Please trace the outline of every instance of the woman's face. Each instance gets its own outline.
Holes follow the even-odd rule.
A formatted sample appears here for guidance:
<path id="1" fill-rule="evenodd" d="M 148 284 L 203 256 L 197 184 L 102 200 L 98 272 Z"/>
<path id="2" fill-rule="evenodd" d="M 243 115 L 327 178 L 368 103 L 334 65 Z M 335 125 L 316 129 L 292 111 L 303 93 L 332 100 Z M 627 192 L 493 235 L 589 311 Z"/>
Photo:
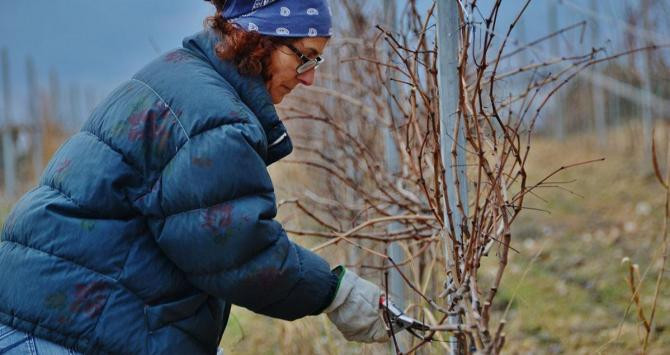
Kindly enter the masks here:
<path id="1" fill-rule="evenodd" d="M 269 72 L 272 78 L 266 82 L 266 86 L 274 104 L 280 103 L 286 95 L 292 91 L 299 84 L 308 85 L 312 85 L 314 81 L 315 72 L 314 68 L 301 74 L 297 73 L 296 68 L 303 63 L 297 54 L 285 46 L 281 46 L 272 52 L 270 59 Z M 328 38 L 320 37 L 303 38 L 292 44 L 295 48 L 309 58 L 313 59 L 322 53 L 328 41 Z"/>

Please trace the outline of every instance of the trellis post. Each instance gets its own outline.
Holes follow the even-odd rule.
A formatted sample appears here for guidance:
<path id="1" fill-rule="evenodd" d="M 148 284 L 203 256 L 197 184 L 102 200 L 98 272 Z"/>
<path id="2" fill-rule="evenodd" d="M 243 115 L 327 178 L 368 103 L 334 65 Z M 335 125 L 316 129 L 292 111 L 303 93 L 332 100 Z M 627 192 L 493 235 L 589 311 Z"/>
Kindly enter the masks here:
<path id="1" fill-rule="evenodd" d="M 438 72 L 441 156 L 444 168 L 444 179 L 447 187 L 448 205 L 444 210 L 443 218 L 445 226 L 453 221 L 452 229 L 456 232 L 452 239 L 446 233 L 442 233 L 445 244 L 445 257 L 447 269 L 447 289 L 451 288 L 456 281 L 452 270 L 459 267 L 457 257 L 454 253 L 454 242 L 462 245 L 461 222 L 465 220 L 461 210 L 467 215 L 467 183 L 465 157 L 465 139 L 463 129 L 463 124 L 457 124 L 460 117 L 459 107 L 460 87 L 459 82 L 460 78 L 459 71 L 460 35 L 459 2 L 455 0 L 443 0 L 437 2 L 438 46 Z M 461 354 L 465 349 L 465 345 L 461 341 L 462 337 L 452 335 L 449 339 L 450 354 Z M 462 321 L 457 313 L 452 313 L 448 318 L 449 325 L 460 325 Z M 448 291 L 447 296 L 447 303 L 451 304 L 453 300 L 451 295 Z M 448 209 L 452 212 L 451 221 L 448 215 Z"/>
<path id="2" fill-rule="evenodd" d="M 396 143 L 393 134 L 395 127 L 397 127 L 397 123 L 394 119 L 393 107 L 395 106 L 394 100 L 391 96 L 397 91 L 397 87 L 393 81 L 390 81 L 390 92 L 387 99 L 387 103 L 389 126 L 384 128 L 383 132 L 384 136 L 385 161 L 388 173 L 394 177 L 401 172 L 399 157 Z M 396 270 L 392 268 L 389 272 L 389 292 L 391 297 L 397 305 L 403 308 L 406 304 L 405 286 L 401 274 Z M 396 8 L 396 3 L 393 1 L 384 4 L 384 21 L 392 32 L 397 31 Z M 398 242 L 392 242 L 388 244 L 387 253 L 395 262 L 401 262 L 404 258 L 404 252 Z M 405 334 L 401 333 L 397 335 L 398 345 L 404 350 L 407 345 L 407 339 Z M 386 228 L 389 233 L 395 232 L 402 228 L 399 223 L 392 223 Z M 398 214 L 398 208 L 394 206 L 388 211 L 392 215 Z M 387 72 L 390 76 L 393 72 L 388 68 Z M 389 62 L 391 59 L 391 51 L 389 48 Z"/>
<path id="3" fill-rule="evenodd" d="M 595 128 L 598 144 L 601 148 L 606 145 L 607 129 L 605 113 L 605 101 L 603 89 L 599 85 L 592 84 L 592 92 L 593 98 L 592 102 L 595 124 Z M 597 48 L 596 42 L 598 42 L 599 32 L 598 23 L 594 21 L 594 27 L 592 31 L 592 47 Z M 591 0 L 591 4 L 593 11 L 597 12 L 598 10 L 597 0 Z M 596 72 L 595 67 L 593 72 Z"/>

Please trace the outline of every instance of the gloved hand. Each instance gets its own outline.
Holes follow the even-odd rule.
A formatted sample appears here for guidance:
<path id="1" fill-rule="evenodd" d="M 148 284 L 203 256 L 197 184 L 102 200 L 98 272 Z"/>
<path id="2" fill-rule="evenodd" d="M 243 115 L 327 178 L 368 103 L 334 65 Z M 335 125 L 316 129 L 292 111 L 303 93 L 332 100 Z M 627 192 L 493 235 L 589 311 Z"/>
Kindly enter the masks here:
<path id="1" fill-rule="evenodd" d="M 324 311 L 348 341 L 369 342 L 385 342 L 389 340 L 389 336 L 385 326 L 379 306 L 381 291 L 377 286 L 361 278 L 353 272 L 347 270 L 341 265 L 332 270 L 339 273 L 340 282 L 334 300 Z"/>

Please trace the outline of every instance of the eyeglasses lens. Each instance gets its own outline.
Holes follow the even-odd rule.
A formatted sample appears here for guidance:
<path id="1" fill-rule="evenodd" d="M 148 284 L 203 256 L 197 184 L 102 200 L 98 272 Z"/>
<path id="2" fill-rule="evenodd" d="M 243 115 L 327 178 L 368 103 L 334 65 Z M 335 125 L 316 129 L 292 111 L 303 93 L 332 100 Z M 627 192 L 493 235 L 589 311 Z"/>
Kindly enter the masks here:
<path id="1" fill-rule="evenodd" d="M 316 67 L 316 62 L 312 61 L 310 61 L 301 65 L 297 68 L 297 72 L 300 74 L 301 74 L 310 70 Z"/>
<path id="2" fill-rule="evenodd" d="M 297 68 L 297 72 L 300 74 L 316 68 L 324 61 L 321 57 L 317 57 L 316 59 L 310 60 L 304 63 Z"/>

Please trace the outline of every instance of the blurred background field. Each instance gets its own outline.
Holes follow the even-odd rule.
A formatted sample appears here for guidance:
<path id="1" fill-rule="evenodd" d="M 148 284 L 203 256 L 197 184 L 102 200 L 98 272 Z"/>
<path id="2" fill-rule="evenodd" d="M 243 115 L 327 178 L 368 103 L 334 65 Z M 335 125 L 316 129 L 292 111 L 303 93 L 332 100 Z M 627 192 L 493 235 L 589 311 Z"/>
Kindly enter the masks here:
<path id="1" fill-rule="evenodd" d="M 533 141 L 534 149 L 528 171 L 539 177 L 562 165 L 604 156 L 604 161 L 569 170 L 557 176 L 558 180 L 573 181 L 563 187 L 570 190 L 550 189 L 539 194 L 542 199 L 532 198 L 528 206 L 545 211 L 527 211 L 517 223 L 512 246 L 519 252 L 512 255 L 501 293 L 494 308 L 501 313 L 516 292 L 511 308 L 507 333 L 511 335 L 505 352 L 512 354 L 589 354 L 601 352 L 612 354 L 630 354 L 638 351 L 641 332 L 635 308 L 630 308 L 631 292 L 626 281 L 628 270 L 621 260 L 627 256 L 644 271 L 650 267 L 641 292 L 643 304 L 649 308 L 658 267 L 664 208 L 664 192 L 656 180 L 637 139 L 631 137 L 631 131 L 639 133 L 639 127 L 625 127 L 610 131 L 607 148 L 599 148 L 593 137 L 576 135 L 564 141 L 557 141 L 550 138 L 538 138 Z M 228 354 L 352 354 L 373 354 L 390 352 L 390 348 L 378 345 L 363 345 L 347 342 L 324 316 L 308 317 L 295 322 L 276 320 L 254 314 L 242 308 L 234 307 L 222 343 Z M 658 302 L 656 333 L 649 354 L 666 354 L 670 344 L 670 287 L 664 287 Z M 310 184 L 309 180 L 287 165 L 279 164 L 271 169 L 280 199 L 290 197 L 294 191 Z M 2 222 L 11 208 L 12 201 L 4 201 L 0 211 Z M 297 237 L 303 245 L 314 245 L 314 240 Z M 342 261 L 328 253 L 324 254 L 334 263 Z M 57 141 L 64 138 L 63 134 L 54 134 L 51 138 Z M 436 345 L 430 353 L 440 353 L 444 350 Z M 22 189 L 28 189 L 33 183 L 24 183 Z M 45 146 L 57 147 L 56 141 Z"/>
<path id="2" fill-rule="evenodd" d="M 533 136 L 527 170 L 531 184 L 561 166 L 601 158 L 605 160 L 568 169 L 553 177 L 553 187 L 542 188 L 527 197 L 527 206 L 513 226 L 510 263 L 494 303 L 494 317 L 500 317 L 509 305 L 504 353 L 517 354 L 607 353 L 616 354 L 640 353 L 644 333 L 627 279 L 632 266 L 644 277 L 638 297 L 647 319 L 654 299 L 654 290 L 661 263 L 662 242 L 666 196 L 652 169 L 650 146 L 651 126 L 656 128 L 657 153 L 663 173 L 668 153 L 670 101 L 670 69 L 667 49 L 624 56 L 593 67 L 564 87 L 544 109 Z M 0 120 L 4 132 L 0 178 L 0 218 L 3 222 L 15 200 L 36 183 L 40 171 L 61 143 L 77 128 L 104 94 L 158 54 L 179 45 L 180 38 L 200 29 L 203 17 L 212 11 L 202 0 L 177 5 L 172 9 L 152 0 L 133 8 L 134 2 L 123 2 L 106 17 L 101 7 L 86 1 L 73 2 L 69 12 L 49 1 L 0 2 L 0 45 L 3 49 L 3 99 L 0 103 Z M 513 34 L 510 49 L 520 48 L 552 32 L 578 25 L 505 63 L 511 68 L 554 60 L 593 49 L 608 55 L 654 43 L 668 42 L 670 5 L 663 1 L 550 1 L 532 1 L 529 11 Z M 234 307 L 222 344 L 227 354 L 365 354 L 392 353 L 390 346 L 362 345 L 346 342 L 324 315 L 291 322 L 275 320 Z M 380 1 L 343 1 L 332 4 L 340 20 L 316 89 L 330 88 L 347 41 L 370 39 L 370 29 L 383 21 L 384 3 Z M 323 183 L 319 176 L 293 164 L 280 163 L 270 168 L 279 200 L 289 200 L 307 188 L 317 192 Z M 666 354 L 670 348 L 670 278 L 665 265 L 649 354 Z M 292 225 L 308 223 L 289 205 L 280 207 L 280 220 Z M 347 262 L 343 245 L 321 251 L 332 264 Z M 502 9 L 500 29 L 510 22 L 521 3 L 509 1 Z M 307 125 L 289 124 L 292 137 L 299 144 L 310 129 Z M 523 75 L 520 80 L 503 81 L 502 94 L 531 79 Z M 495 247 L 482 269 L 483 274 L 494 272 Z M 444 353 L 444 347 L 439 342 L 420 350 L 425 354 Z M 294 236 L 302 245 L 315 246 L 324 240 Z M 351 6 L 367 16 L 350 23 Z M 128 25 L 95 20 L 126 17 Z M 309 99 L 314 91 L 298 90 L 296 97 Z M 342 107 L 342 101 L 324 100 L 326 107 Z M 420 11 L 427 11 L 432 1 L 418 1 Z M 366 92 L 337 92 L 362 97 Z M 164 32 L 165 23 L 180 24 Z M 402 15 L 404 1 L 396 1 Z"/>
<path id="3" fill-rule="evenodd" d="M 623 127 L 609 132 L 607 148 L 599 148 L 595 139 L 586 135 L 575 135 L 563 141 L 540 137 L 533 141 L 533 152 L 528 169 L 538 179 L 560 166 L 603 156 L 605 161 L 572 169 L 556 176 L 556 180 L 572 181 L 561 189 L 547 189 L 531 200 L 527 206 L 545 211 L 527 211 L 517 223 L 512 244 L 518 252 L 513 253 L 500 295 L 494 306 L 499 316 L 516 293 L 510 308 L 507 330 L 509 337 L 504 353 L 515 354 L 633 354 L 639 352 L 642 334 L 635 307 L 629 308 L 632 294 L 627 282 L 628 268 L 622 261 L 625 256 L 638 265 L 642 274 L 649 268 L 640 294 L 647 313 L 651 304 L 660 258 L 659 242 L 662 230 L 665 198 L 663 189 L 653 175 L 652 168 L 642 162 L 647 161 L 639 141 L 639 127 Z M 360 345 L 346 342 L 324 316 L 306 318 L 293 323 L 269 319 L 235 307 L 222 344 L 230 354 L 284 354 L 288 353 L 351 354 L 373 354 L 391 352 L 390 348 L 378 345 Z M 667 354 L 670 344 L 670 287 L 664 286 L 659 297 L 655 335 L 648 354 Z M 272 172 L 276 181 L 295 181 L 295 173 L 285 166 L 277 166 Z M 435 345 L 425 353 L 442 354 L 445 349 Z M 290 188 L 282 183 L 281 195 L 290 196 Z M 658 133 L 659 140 L 666 135 Z M 283 179 L 288 174 L 293 178 Z"/>

